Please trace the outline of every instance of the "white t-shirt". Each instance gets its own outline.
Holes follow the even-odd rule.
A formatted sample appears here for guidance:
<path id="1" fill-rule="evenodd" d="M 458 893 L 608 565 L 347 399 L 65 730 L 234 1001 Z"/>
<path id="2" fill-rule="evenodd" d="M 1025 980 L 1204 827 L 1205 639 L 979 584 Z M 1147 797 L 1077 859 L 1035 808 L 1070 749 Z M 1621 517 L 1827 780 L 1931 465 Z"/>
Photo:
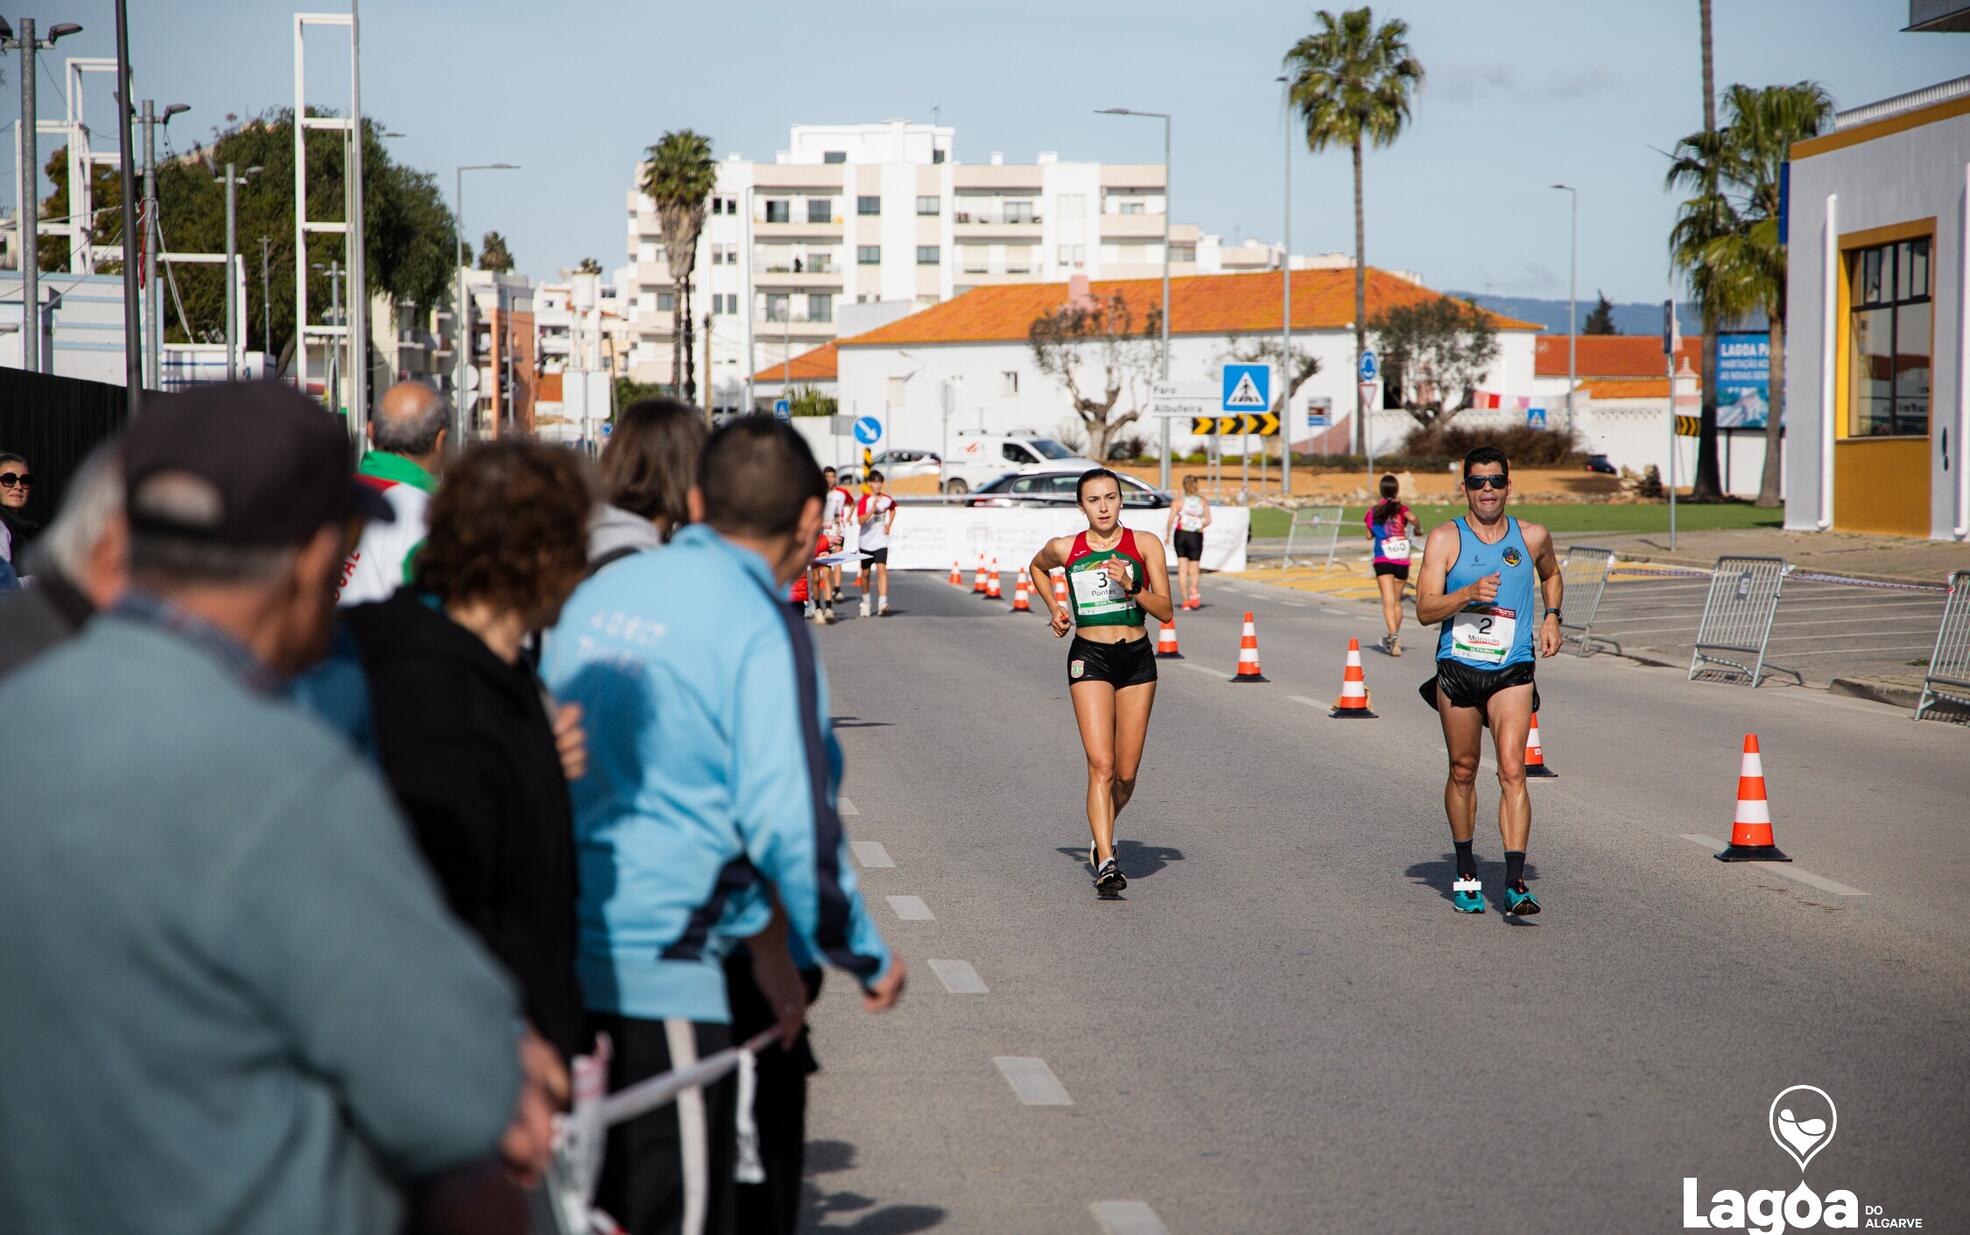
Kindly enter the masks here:
<path id="1" fill-rule="evenodd" d="M 827 491 L 824 510 L 824 524 L 827 529 L 840 530 L 844 528 L 848 509 L 852 500 L 851 496 L 847 490 L 836 485 Z"/>
<path id="2" fill-rule="evenodd" d="M 864 551 L 884 548 L 888 546 L 887 514 L 896 504 L 888 494 L 864 494 L 856 505 L 859 524 L 859 548 Z"/>
<path id="3" fill-rule="evenodd" d="M 412 484 L 396 483 L 381 491 L 396 512 L 393 523 L 370 522 L 365 526 L 355 551 L 345 559 L 336 604 L 345 607 L 386 599 L 405 583 L 408 560 L 426 538 L 429 495 Z"/>
<path id="4" fill-rule="evenodd" d="M 1185 532 L 1201 532 L 1204 528 L 1205 501 L 1201 496 L 1192 494 L 1184 497 L 1178 509 L 1178 529 Z"/>

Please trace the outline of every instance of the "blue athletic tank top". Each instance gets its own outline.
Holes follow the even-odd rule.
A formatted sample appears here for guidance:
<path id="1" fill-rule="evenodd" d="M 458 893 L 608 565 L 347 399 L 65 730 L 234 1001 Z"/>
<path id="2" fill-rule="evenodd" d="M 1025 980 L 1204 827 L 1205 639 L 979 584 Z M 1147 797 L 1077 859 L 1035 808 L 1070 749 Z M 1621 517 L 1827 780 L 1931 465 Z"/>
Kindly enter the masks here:
<path id="1" fill-rule="evenodd" d="M 1537 573 L 1516 518 L 1507 515 L 1507 534 L 1496 544 L 1484 544 L 1470 529 L 1464 516 L 1454 521 L 1460 538 L 1457 556 L 1446 573 L 1445 592 L 1461 589 L 1494 572 L 1500 575 L 1498 594 L 1489 605 L 1474 604 L 1442 622 L 1437 657 L 1481 669 L 1497 669 L 1534 660 L 1533 636 L 1541 616 L 1537 610 Z"/>

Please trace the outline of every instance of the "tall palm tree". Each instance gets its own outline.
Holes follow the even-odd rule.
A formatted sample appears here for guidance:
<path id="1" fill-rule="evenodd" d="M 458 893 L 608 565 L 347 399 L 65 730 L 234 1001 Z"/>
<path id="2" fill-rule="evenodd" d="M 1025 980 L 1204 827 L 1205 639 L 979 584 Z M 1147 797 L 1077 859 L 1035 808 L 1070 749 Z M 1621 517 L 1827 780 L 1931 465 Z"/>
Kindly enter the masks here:
<path id="1" fill-rule="evenodd" d="M 1692 497 L 1716 499 L 1722 495 L 1717 443 L 1717 403 L 1715 385 L 1717 358 L 1716 341 L 1720 318 L 1706 307 L 1702 318 L 1703 332 L 1700 386 L 1700 418 L 1696 473 L 1692 485 Z M 1716 93 L 1714 75 L 1712 0 L 1699 0 L 1704 134 L 1714 136 L 1716 132 Z M 1704 194 L 1714 199 L 1719 189 L 1713 166 L 1703 187 Z"/>
<path id="2" fill-rule="evenodd" d="M 1765 457 L 1757 505 L 1779 506 L 1781 427 L 1785 400 L 1786 256 L 1779 224 L 1781 181 L 1792 143 L 1818 135 L 1833 114 L 1833 100 L 1819 84 L 1804 80 L 1795 84 L 1757 88 L 1734 84 L 1725 96 L 1726 127 L 1688 136 L 1677 146 L 1667 178 L 1668 187 L 1692 189 L 1697 194 L 1682 207 L 1671 235 L 1671 260 L 1684 271 L 1709 320 L 1764 313 L 1770 325 L 1769 396 Z"/>
<path id="3" fill-rule="evenodd" d="M 677 298 L 674 326 L 672 390 L 688 402 L 695 402 L 695 379 L 692 349 L 691 287 L 697 246 L 704 222 L 707 200 L 716 185 L 717 171 L 709 138 L 687 129 L 668 132 L 647 150 L 640 190 L 655 203 L 668 264 Z"/>
<path id="4" fill-rule="evenodd" d="M 1390 146 L 1409 120 L 1411 94 L 1422 85 L 1426 73 L 1405 42 L 1407 24 L 1396 18 L 1376 27 L 1369 5 L 1335 15 L 1324 9 L 1315 14 L 1316 31 L 1299 39 L 1282 61 L 1290 76 L 1289 97 L 1304 123 L 1308 148 L 1317 153 L 1331 144 L 1346 144 L 1352 153 L 1355 239 L 1355 337 L 1357 356 L 1366 349 L 1365 234 L 1363 203 L 1363 142 L 1379 147 Z M 1365 402 L 1358 393 L 1354 450 L 1365 451 Z"/>

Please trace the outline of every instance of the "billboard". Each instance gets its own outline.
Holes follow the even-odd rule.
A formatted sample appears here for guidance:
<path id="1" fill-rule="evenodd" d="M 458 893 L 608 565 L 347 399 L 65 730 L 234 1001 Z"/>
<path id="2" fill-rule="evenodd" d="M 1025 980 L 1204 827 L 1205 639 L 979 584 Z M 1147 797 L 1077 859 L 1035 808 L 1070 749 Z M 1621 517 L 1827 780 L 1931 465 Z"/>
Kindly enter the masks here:
<path id="1" fill-rule="evenodd" d="M 1762 428 L 1767 424 L 1769 401 L 1769 335 L 1765 332 L 1722 332 L 1717 337 L 1716 391 L 1719 428 Z"/>

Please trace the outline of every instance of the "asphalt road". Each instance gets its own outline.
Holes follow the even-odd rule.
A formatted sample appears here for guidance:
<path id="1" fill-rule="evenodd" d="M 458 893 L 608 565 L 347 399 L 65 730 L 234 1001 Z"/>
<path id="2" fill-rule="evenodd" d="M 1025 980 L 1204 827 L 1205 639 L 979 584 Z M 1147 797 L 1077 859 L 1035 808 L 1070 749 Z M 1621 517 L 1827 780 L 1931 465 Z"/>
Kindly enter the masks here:
<path id="1" fill-rule="evenodd" d="M 1970 932 L 1962 908 L 1970 867 L 1970 756 L 1962 730 L 1819 692 L 1706 685 L 1612 656 L 1542 664 L 1545 755 L 1561 778 L 1536 783 L 1529 877 L 1547 909 L 1529 921 L 1452 913 L 1438 728 L 1413 689 L 1431 671 L 1425 655 L 1365 657 L 1376 721 L 1329 720 L 1348 635 L 1378 637 L 1373 608 L 1240 583 L 1207 588 L 1208 609 L 1179 617 L 1185 661 L 1165 661 L 1140 789 L 1119 824 L 1126 899 L 1097 902 L 1084 861 L 1083 762 L 1066 693 L 1065 652 L 1037 616 L 1016 616 L 925 575 L 897 576 L 888 620 L 849 620 L 821 632 L 866 898 L 914 977 L 897 1011 L 871 1018 L 838 980 L 814 1011 L 821 1071 L 812 1088 L 808 1225 L 817 1231 L 1113 1233 L 1520 1230 L 1636 1232 L 1681 1230 L 1684 1176 L 1701 1190 L 1793 1189 L 1802 1177 L 1767 1129 L 1774 1096 L 1795 1083 L 1820 1086 L 1839 1106 L 1835 1136 L 1804 1174 L 1820 1195 L 1845 1187 L 1889 1217 L 1924 1217 L 1926 1230 L 1965 1229 Z M 1744 733 L 1760 735 L 1778 840 L 1796 866 L 1723 865 L 1709 853 L 1730 831 Z M 1228 685 L 1244 609 L 1256 611 L 1266 685 Z M 1478 852 L 1489 897 L 1503 885 L 1494 804 L 1481 776 Z"/>

